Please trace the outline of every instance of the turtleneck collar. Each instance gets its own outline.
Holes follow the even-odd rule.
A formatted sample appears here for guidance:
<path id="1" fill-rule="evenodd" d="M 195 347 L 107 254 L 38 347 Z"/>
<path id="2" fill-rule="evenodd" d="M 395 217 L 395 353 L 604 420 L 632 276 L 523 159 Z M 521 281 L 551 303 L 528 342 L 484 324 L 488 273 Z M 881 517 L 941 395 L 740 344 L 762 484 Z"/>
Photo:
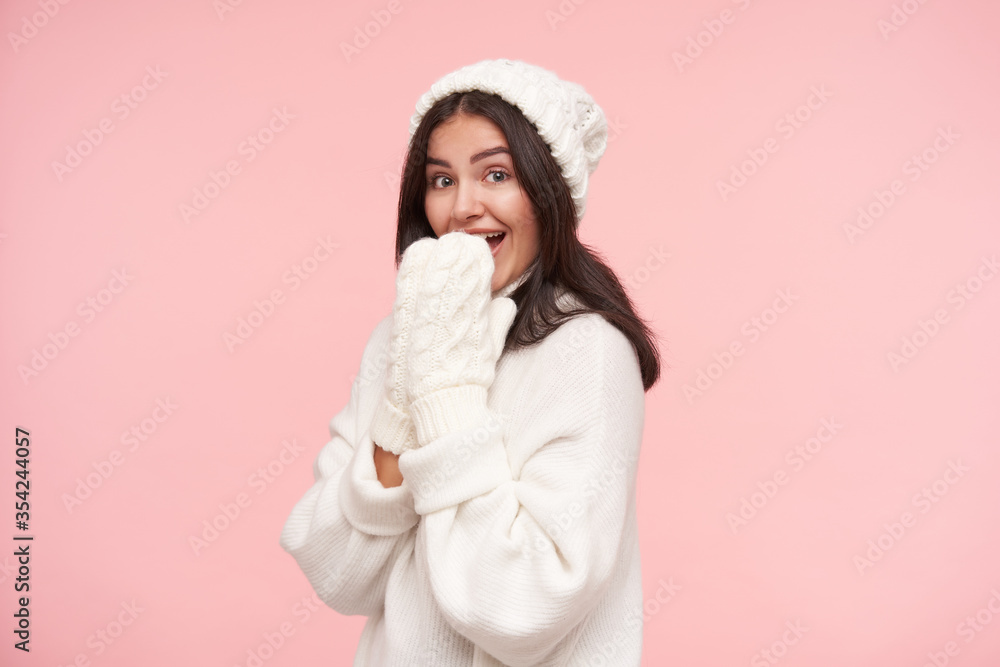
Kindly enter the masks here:
<path id="1" fill-rule="evenodd" d="M 508 297 L 521 283 L 525 281 L 530 271 L 526 269 L 519 277 L 504 287 L 492 293 L 492 298 Z"/>
<path id="2" fill-rule="evenodd" d="M 494 299 L 504 297 L 509 297 L 518 286 L 527 279 L 530 274 L 530 269 L 525 271 L 516 279 L 506 286 L 497 291 L 491 293 L 491 298 Z M 582 307 L 582 303 L 567 290 L 561 286 L 556 286 L 556 298 L 558 302 L 562 303 L 568 298 L 569 307 Z"/>

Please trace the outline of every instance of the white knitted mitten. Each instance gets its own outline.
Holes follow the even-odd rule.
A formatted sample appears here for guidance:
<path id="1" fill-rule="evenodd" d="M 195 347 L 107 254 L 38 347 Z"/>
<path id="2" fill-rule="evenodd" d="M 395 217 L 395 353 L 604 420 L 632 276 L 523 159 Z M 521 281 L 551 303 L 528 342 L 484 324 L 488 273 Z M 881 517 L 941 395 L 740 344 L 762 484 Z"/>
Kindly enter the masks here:
<path id="1" fill-rule="evenodd" d="M 496 362 L 502 352 L 506 335 L 516 314 L 516 306 L 509 297 L 491 298 L 491 282 L 495 264 L 486 239 L 455 231 L 439 238 L 426 264 L 418 292 L 407 362 L 407 394 L 418 441 L 421 446 L 443 435 L 481 423 L 488 415 L 486 404 L 487 391 L 494 379 Z"/>
<path id="2" fill-rule="evenodd" d="M 388 371 L 384 394 L 376 410 L 369 431 L 373 441 L 383 449 L 398 455 L 404 451 L 417 446 L 416 434 L 409 411 L 409 401 L 406 394 L 406 362 L 411 335 L 412 323 L 422 273 L 437 240 L 429 237 L 414 242 L 404 251 L 396 280 L 396 295 L 393 308 Z"/>

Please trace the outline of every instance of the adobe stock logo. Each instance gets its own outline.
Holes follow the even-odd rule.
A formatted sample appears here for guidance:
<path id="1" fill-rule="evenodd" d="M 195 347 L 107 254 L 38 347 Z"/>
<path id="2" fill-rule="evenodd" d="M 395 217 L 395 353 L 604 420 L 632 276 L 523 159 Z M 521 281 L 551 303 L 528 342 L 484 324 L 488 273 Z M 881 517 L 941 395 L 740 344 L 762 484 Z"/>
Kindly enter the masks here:
<path id="1" fill-rule="evenodd" d="M 35 12 L 29 17 L 23 16 L 19 33 L 8 32 L 7 36 L 15 53 L 31 39 L 37 35 L 39 30 L 48 24 L 49 20 L 55 17 L 61 9 L 60 5 L 66 5 L 71 0 L 39 0 L 38 5 L 42 11 Z"/>
<path id="2" fill-rule="evenodd" d="M 644 603 L 624 611 L 625 622 L 624 627 L 598 648 L 589 658 L 586 663 L 586 667 L 613 667 L 621 664 L 621 659 L 618 655 L 622 650 L 629 637 L 635 637 L 634 632 L 646 624 L 672 601 L 683 588 L 680 584 L 675 583 L 673 577 L 669 577 L 665 580 L 661 577 L 658 581 L 658 586 L 655 592 L 649 595 L 643 594 Z"/>
<path id="3" fill-rule="evenodd" d="M 790 473 L 780 467 L 767 480 L 756 482 L 757 490 L 741 497 L 738 510 L 727 513 L 726 518 L 731 530 L 735 534 L 757 516 L 790 480 Z M 802 470 L 806 463 L 814 459 L 834 438 L 845 426 L 832 416 L 828 418 L 823 418 L 813 437 L 808 438 L 805 443 L 796 445 L 786 452 L 784 459 L 794 473 Z"/>
<path id="4" fill-rule="evenodd" d="M 441 465 L 418 483 L 413 480 L 409 480 L 415 496 L 422 498 L 429 496 L 439 490 L 471 460 L 479 454 L 479 450 L 490 443 L 495 443 L 504 425 L 504 419 L 490 411 L 486 420 L 471 431 L 465 433 L 460 441 L 453 442 L 447 457 Z"/>
<path id="5" fill-rule="evenodd" d="M 578 6 L 583 4 L 588 0 L 561 0 L 555 11 L 550 9 L 546 11 L 544 15 L 552 32 L 558 28 L 558 24 L 567 21 L 569 16 L 573 15 L 576 11 Z"/>
<path id="6" fill-rule="evenodd" d="M 749 148 L 745 151 L 747 158 L 731 165 L 729 177 L 725 180 L 719 178 L 716 182 L 716 187 L 723 202 L 748 183 L 749 179 L 759 172 L 769 160 L 771 155 L 777 152 L 781 146 L 781 142 L 771 135 L 762 142 L 760 147 Z M 815 112 L 823 108 L 833 95 L 824 84 L 810 86 L 809 94 L 802 103 L 786 113 L 774 123 L 774 130 L 785 140 L 790 139 L 812 119 Z"/>
<path id="7" fill-rule="evenodd" d="M 238 157 L 229 160 L 218 171 L 210 169 L 202 186 L 195 186 L 192 190 L 192 197 L 189 203 L 185 201 L 179 204 L 179 214 L 185 223 L 190 223 L 192 219 L 206 210 L 231 184 L 234 178 L 242 172 L 243 165 Z M 237 155 L 242 157 L 247 165 L 252 162 L 271 145 L 274 140 L 289 126 L 289 121 L 296 118 L 296 115 L 288 111 L 287 106 L 281 108 L 273 107 L 271 117 L 254 133 L 248 135 L 236 148 Z"/>
<path id="8" fill-rule="evenodd" d="M 585 524 L 595 514 L 591 507 L 595 498 L 614 486 L 622 475 L 629 475 L 635 468 L 635 464 L 638 459 L 638 451 L 631 451 L 627 453 L 616 451 L 612 461 L 604 463 L 601 472 L 588 478 L 574 497 L 557 513 L 552 514 L 544 529 L 551 541 L 537 535 L 533 547 L 540 552 L 551 552 L 553 548 L 552 544 L 569 534 L 580 516 Z"/>
<path id="9" fill-rule="evenodd" d="M 941 331 L 951 321 L 948 307 L 942 306 L 935 309 L 928 319 L 919 318 L 912 334 L 902 336 L 900 348 L 887 352 L 887 361 L 893 371 L 898 373 L 901 366 L 909 364 Z M 967 302 L 972 301 L 983 288 L 986 282 L 990 281 L 1000 271 L 1000 267 L 995 254 L 988 258 L 984 256 L 972 274 L 949 290 L 945 298 L 946 303 L 955 305 L 953 311 L 957 311 L 964 307 Z"/>
<path id="10" fill-rule="evenodd" d="M 676 50 L 672 52 L 672 59 L 679 73 L 683 73 L 686 66 L 691 65 L 711 46 L 720 38 L 727 26 L 735 22 L 736 14 L 730 9 L 723 9 L 717 18 L 706 19 L 702 21 L 703 28 L 694 35 L 688 37 L 686 45 L 683 52 Z M 734 4 L 738 5 L 741 11 L 745 11 L 751 4 L 751 0 L 732 0 Z"/>
<path id="11" fill-rule="evenodd" d="M 893 4 L 888 20 L 881 18 L 875 23 L 884 40 L 887 41 L 892 33 L 896 32 L 907 23 L 912 16 L 916 14 L 927 0 L 905 0 L 900 4 Z"/>
<path id="12" fill-rule="evenodd" d="M 853 245 L 857 239 L 867 233 L 894 205 L 907 191 L 907 184 L 900 178 L 895 178 L 883 189 L 875 188 L 872 192 L 872 197 L 864 204 L 857 207 L 853 221 L 843 223 L 842 227 L 848 242 Z M 937 128 L 935 137 L 925 148 L 913 154 L 901 164 L 900 171 L 911 182 L 916 182 L 940 159 L 942 155 L 950 150 L 961 137 L 951 126 Z"/>
<path id="13" fill-rule="evenodd" d="M 89 635 L 86 640 L 86 647 L 92 650 L 94 658 L 100 656 L 112 646 L 136 620 L 140 614 L 145 611 L 145 607 L 140 607 L 134 598 L 129 602 L 122 601 L 119 606 L 121 608 L 109 622 Z M 89 667 L 91 662 L 86 651 L 80 651 L 74 656 L 73 660 L 67 663 L 67 667 Z"/>
<path id="14" fill-rule="evenodd" d="M 908 511 L 903 511 L 896 522 L 883 523 L 884 531 L 875 538 L 867 541 L 867 549 L 863 555 L 855 555 L 852 560 L 860 575 L 864 575 L 866 570 L 882 559 L 886 553 L 894 547 L 917 522 L 917 517 Z M 963 464 L 961 459 L 948 461 L 948 467 L 939 478 L 913 495 L 911 501 L 912 505 L 920 510 L 921 515 L 928 513 L 936 503 L 949 493 L 951 487 L 959 482 L 971 468 Z"/>
<path id="15" fill-rule="evenodd" d="M 38 377 L 40 373 L 48 368 L 69 345 L 71 340 L 82 333 L 84 325 L 89 324 L 124 292 L 134 278 L 126 267 L 112 271 L 112 277 L 107 284 L 93 295 L 87 297 L 77 305 L 76 312 L 83 320 L 82 325 L 74 319 L 67 321 L 60 329 L 48 333 L 48 340 L 39 347 L 33 348 L 28 364 L 19 364 L 17 370 L 22 381 L 26 386 L 31 378 Z"/>
<path id="16" fill-rule="evenodd" d="M 339 46 L 346 62 L 350 63 L 353 58 L 361 54 L 362 50 L 368 47 L 374 39 L 378 37 L 382 32 L 392 21 L 394 16 L 398 14 L 404 9 L 398 0 L 389 0 L 385 9 L 372 10 L 370 14 L 373 20 L 368 21 L 364 24 L 363 31 L 361 26 L 355 26 L 353 38 L 351 44 L 341 41 Z"/>
<path id="17" fill-rule="evenodd" d="M 297 629 L 290 620 L 284 620 L 271 631 L 260 632 L 261 641 L 246 650 L 246 659 L 240 663 L 236 663 L 234 667 L 260 667 L 277 653 L 295 633 Z M 314 590 L 311 595 L 302 598 L 292 607 L 291 614 L 302 625 L 308 622 L 316 612 L 320 612 L 324 608 L 324 604 Z"/>
<path id="18" fill-rule="evenodd" d="M 65 155 L 63 161 L 53 160 L 51 165 L 58 181 L 62 182 L 66 176 L 82 165 L 85 158 L 93 153 L 97 146 L 103 143 L 105 137 L 116 129 L 115 123 L 111 116 L 106 116 L 97 122 L 97 128 L 86 127 L 82 132 L 82 138 L 74 143 L 65 143 Z M 111 113 L 120 121 L 126 120 L 139 105 L 147 99 L 149 93 L 158 88 L 168 75 L 158 65 L 145 67 L 146 74 L 139 83 L 113 100 L 110 106 Z"/>
<path id="19" fill-rule="evenodd" d="M 188 536 L 188 544 L 195 556 L 199 556 L 238 520 L 253 503 L 253 497 L 245 491 L 239 491 L 232 500 L 226 500 L 217 504 L 219 511 L 212 516 L 202 520 L 200 530 Z M 256 497 L 266 492 L 287 469 L 306 451 L 304 447 L 298 445 L 295 438 L 283 440 L 281 449 L 277 455 L 248 476 L 246 485 L 256 490 Z"/>
<path id="20" fill-rule="evenodd" d="M 974 614 L 970 613 L 955 627 L 955 634 L 964 638 L 966 644 L 970 643 L 976 639 L 977 635 L 986 629 L 994 619 L 1000 617 L 1000 591 L 996 586 L 989 590 L 991 595 Z M 921 667 L 944 667 L 950 663 L 952 657 L 958 656 L 961 650 L 957 641 L 949 640 L 943 645 L 942 650 L 927 652 L 928 659 Z"/>
<path id="21" fill-rule="evenodd" d="M 121 449 L 112 449 L 107 456 L 91 463 L 92 472 L 76 477 L 76 485 L 71 493 L 63 493 L 61 499 L 68 513 L 72 513 L 74 509 L 92 496 L 115 472 L 127 459 L 126 454 Z M 169 396 L 165 398 L 157 398 L 155 406 L 149 414 L 127 430 L 123 431 L 119 440 L 122 445 L 129 445 L 128 452 L 136 452 L 142 443 L 146 443 L 173 414 L 178 407 Z"/>
<path id="22" fill-rule="evenodd" d="M 695 398 L 703 396 L 734 364 L 736 359 L 746 352 L 743 342 L 738 338 L 732 340 L 722 351 L 713 353 L 713 361 L 708 364 L 705 369 L 698 368 L 694 383 L 686 383 L 681 387 L 689 405 L 693 404 Z M 749 343 L 754 343 L 778 321 L 800 297 L 792 293 L 791 288 L 777 290 L 771 306 L 763 309 L 758 316 L 751 317 L 742 324 L 740 332 L 749 339 Z"/>
<path id="23" fill-rule="evenodd" d="M 234 12 L 236 8 L 242 5 L 243 0 L 214 0 L 213 6 L 220 21 L 223 21 L 228 13 Z"/>
<path id="24" fill-rule="evenodd" d="M 223 332 L 222 340 L 231 354 L 239 346 L 243 344 L 270 318 L 275 314 L 279 306 L 286 302 L 286 294 L 279 288 L 273 288 L 269 294 L 261 299 L 255 299 L 250 312 L 245 316 L 240 316 L 233 331 Z M 295 292 L 331 258 L 333 250 L 339 248 L 339 244 L 332 241 L 329 234 L 324 238 L 318 237 L 311 252 L 288 268 L 282 275 L 282 284 L 290 285 L 289 292 Z"/>
<path id="25" fill-rule="evenodd" d="M 755 653 L 750 662 L 751 667 L 767 667 L 775 664 L 786 655 L 790 646 L 796 645 L 809 628 L 802 625 L 798 619 L 794 622 L 786 621 L 785 625 L 786 629 L 780 639 L 775 641 L 769 646 Z"/>

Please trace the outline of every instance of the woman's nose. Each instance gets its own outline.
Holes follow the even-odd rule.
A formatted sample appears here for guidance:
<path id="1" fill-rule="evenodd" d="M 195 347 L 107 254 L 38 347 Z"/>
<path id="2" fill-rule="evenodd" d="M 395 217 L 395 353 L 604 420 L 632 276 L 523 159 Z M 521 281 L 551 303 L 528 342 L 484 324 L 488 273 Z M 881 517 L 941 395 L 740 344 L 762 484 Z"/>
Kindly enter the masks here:
<path id="1" fill-rule="evenodd" d="M 453 217 L 459 221 L 465 221 L 482 215 L 484 207 L 480 197 L 480 193 L 474 183 L 462 182 L 456 188 L 456 193 L 453 208 Z"/>

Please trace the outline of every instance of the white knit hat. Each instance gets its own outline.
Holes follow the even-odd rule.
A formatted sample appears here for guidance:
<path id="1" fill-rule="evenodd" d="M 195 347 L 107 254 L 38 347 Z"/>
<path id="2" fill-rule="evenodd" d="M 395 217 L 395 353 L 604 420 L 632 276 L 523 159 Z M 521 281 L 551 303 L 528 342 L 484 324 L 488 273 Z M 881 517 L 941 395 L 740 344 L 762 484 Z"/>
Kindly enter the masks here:
<path id="1" fill-rule="evenodd" d="M 571 193 L 575 208 L 577 226 L 584 216 L 589 175 L 594 172 L 607 146 L 607 124 L 604 112 L 579 84 L 561 80 L 551 71 L 520 61 L 499 59 L 483 61 L 463 67 L 440 78 L 417 102 L 416 111 L 411 118 L 409 131 L 412 138 L 424 115 L 437 101 L 453 93 L 477 90 L 497 95 L 521 110 L 547 144 Z"/>

